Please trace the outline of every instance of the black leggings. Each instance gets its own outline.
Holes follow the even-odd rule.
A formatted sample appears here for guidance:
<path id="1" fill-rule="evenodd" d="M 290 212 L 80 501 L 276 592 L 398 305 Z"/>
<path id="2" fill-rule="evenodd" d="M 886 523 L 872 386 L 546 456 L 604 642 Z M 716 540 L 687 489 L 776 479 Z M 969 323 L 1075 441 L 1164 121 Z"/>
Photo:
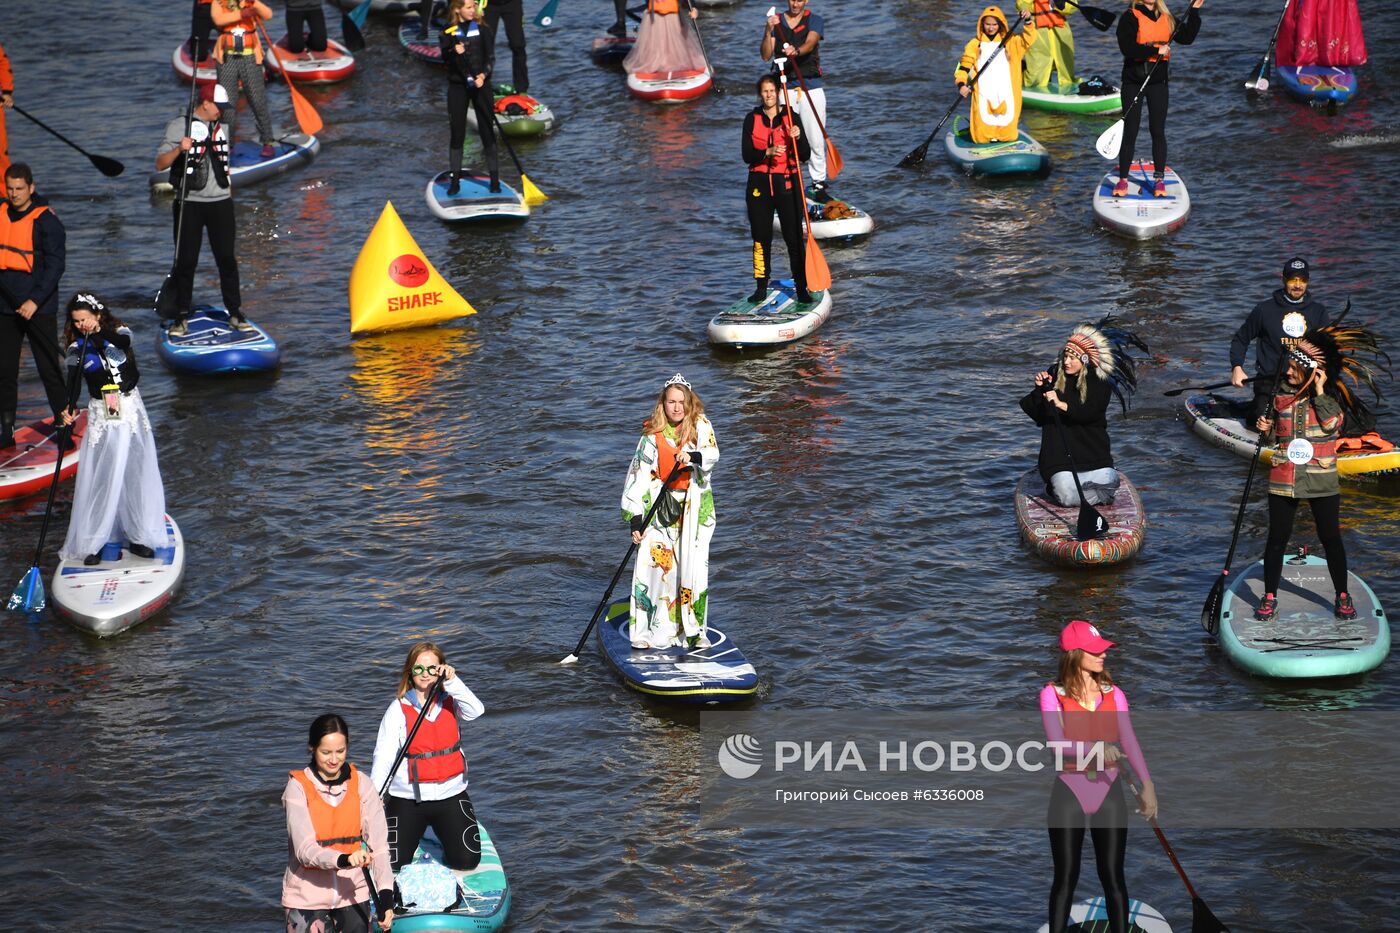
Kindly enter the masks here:
<path id="1" fill-rule="evenodd" d="M 487 35 L 487 41 L 494 49 L 498 24 L 504 19 L 508 43 L 512 54 L 513 87 L 517 93 L 527 94 L 529 83 L 525 34 L 523 26 L 523 0 L 493 0 L 487 4 L 483 17 L 483 27 Z"/>
<path id="2" fill-rule="evenodd" d="M 1133 157 L 1142 111 L 1145 106 L 1149 113 L 1149 126 L 1152 142 L 1152 159 L 1156 174 L 1160 177 L 1167 167 L 1167 142 L 1165 129 L 1168 110 L 1169 86 L 1166 82 L 1147 85 L 1141 99 L 1135 105 L 1124 111 L 1124 128 L 1119 156 L 1119 178 L 1127 178 Z M 1124 82 L 1121 92 L 1123 104 L 1127 108 L 1141 86 L 1134 86 Z"/>
<path id="3" fill-rule="evenodd" d="M 315 52 L 324 52 L 327 48 L 327 28 L 323 9 L 319 8 L 312 10 L 294 10 L 289 8 L 285 11 L 288 32 L 287 43 L 288 51 L 298 55 L 308 48 Z M 304 36 L 304 31 L 309 27 L 309 36 Z"/>
<path id="4" fill-rule="evenodd" d="M 186 199 L 182 227 L 180 223 L 180 205 L 178 199 L 173 207 L 173 215 L 180 239 L 176 244 L 176 260 L 171 279 L 174 301 L 173 316 L 182 319 L 190 312 L 194 280 L 204 231 L 208 230 L 208 241 L 218 269 L 223 302 L 229 312 L 238 312 L 241 307 L 240 281 L 235 252 L 235 218 L 232 198 L 226 198 L 215 201 L 198 201 Z M 170 307 L 162 300 L 162 310 Z"/>
<path id="5" fill-rule="evenodd" d="M 1281 579 L 1283 559 L 1290 539 L 1299 502 L 1296 498 L 1271 493 L 1268 497 L 1269 530 L 1264 559 L 1265 593 L 1276 593 Z M 1346 556 L 1340 530 L 1339 515 L 1340 495 L 1308 499 L 1319 539 L 1323 546 L 1330 576 L 1337 593 L 1346 592 L 1348 575 Z"/>
<path id="6" fill-rule="evenodd" d="M 1049 900 L 1049 928 L 1052 933 L 1065 933 L 1079 876 L 1086 824 L 1092 837 L 1098 873 L 1110 922 L 1111 933 L 1128 933 L 1128 898 L 1124 875 L 1128 813 L 1121 780 L 1116 780 L 1100 808 L 1091 816 L 1084 813 L 1072 790 L 1057 777 L 1050 800 L 1048 819 L 1054 874 Z"/>
<path id="7" fill-rule="evenodd" d="M 405 864 L 410 863 L 427 828 L 431 826 L 443 846 L 445 863 L 449 868 L 461 871 L 473 869 L 479 864 L 481 853 L 480 831 L 468 793 L 465 788 L 459 795 L 441 800 L 416 802 L 410 799 L 389 795 L 385 808 L 392 869 L 396 873 Z"/>
<path id="8" fill-rule="evenodd" d="M 805 250 L 803 236 L 803 222 L 798 205 L 805 211 L 805 199 L 792 178 L 770 173 L 750 172 L 746 188 L 746 199 L 753 246 L 753 275 L 756 280 L 766 282 L 771 276 L 771 252 L 773 233 L 773 214 L 777 211 L 793 277 L 799 288 L 805 289 Z"/>
<path id="9" fill-rule="evenodd" d="M 499 168 L 492 113 L 494 106 L 493 94 L 489 87 L 469 88 L 462 84 L 448 83 L 448 107 L 450 126 L 450 166 L 453 173 L 460 173 L 462 168 L 462 148 L 466 140 L 468 100 L 475 111 L 478 133 L 482 146 L 488 172 L 493 183 L 499 181 Z"/>

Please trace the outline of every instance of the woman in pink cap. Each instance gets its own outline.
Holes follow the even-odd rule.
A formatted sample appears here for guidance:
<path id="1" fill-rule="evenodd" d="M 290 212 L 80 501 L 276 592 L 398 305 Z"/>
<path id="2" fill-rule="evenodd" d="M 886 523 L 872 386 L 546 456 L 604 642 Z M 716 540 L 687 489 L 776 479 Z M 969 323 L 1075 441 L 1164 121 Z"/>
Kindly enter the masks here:
<path id="1" fill-rule="evenodd" d="M 1039 703 L 1048 740 L 1073 743 L 1063 754 L 1064 765 L 1055 782 L 1049 806 L 1048 823 L 1054 873 L 1049 902 L 1050 933 L 1065 933 L 1080 869 L 1082 847 L 1086 829 L 1091 835 L 1112 933 L 1129 933 L 1128 898 L 1124 877 L 1127 830 L 1127 802 L 1119 779 L 1122 769 L 1118 763 L 1125 758 L 1141 787 L 1139 812 L 1148 820 L 1158 812 L 1154 787 L 1131 724 L 1126 696 L 1113 682 L 1105 666 L 1105 652 L 1114 645 L 1086 620 L 1072 620 L 1060 633 L 1061 654 L 1056 679 L 1043 688 Z M 1103 771 L 1080 766 L 1080 759 L 1096 763 L 1090 751 L 1095 743 L 1105 743 Z"/>

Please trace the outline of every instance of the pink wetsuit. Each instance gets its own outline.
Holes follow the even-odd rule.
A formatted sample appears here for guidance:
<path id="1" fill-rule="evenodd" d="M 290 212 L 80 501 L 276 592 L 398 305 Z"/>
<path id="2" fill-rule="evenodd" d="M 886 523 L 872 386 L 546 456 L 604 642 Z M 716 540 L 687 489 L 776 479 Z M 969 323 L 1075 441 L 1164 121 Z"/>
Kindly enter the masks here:
<path id="1" fill-rule="evenodd" d="M 1118 767 L 1110 767 L 1092 777 L 1082 771 L 1062 772 L 1059 777 L 1074 794 L 1084 812 L 1089 815 L 1097 812 L 1108 794 L 1119 773 Z M 1130 719 L 1127 697 L 1121 689 L 1115 686 L 1105 691 L 1105 698 L 1110 691 L 1115 695 L 1116 717 L 1119 736 L 1118 742 L 1141 783 L 1151 780 L 1147 765 L 1136 738 Z M 1064 726 L 1061 689 L 1052 683 L 1045 686 L 1040 695 L 1040 707 L 1047 740 L 1054 742 L 1067 742 Z M 1064 761 L 1071 767 L 1081 753 L 1087 760 L 1092 742 L 1074 742 L 1064 753 Z"/>

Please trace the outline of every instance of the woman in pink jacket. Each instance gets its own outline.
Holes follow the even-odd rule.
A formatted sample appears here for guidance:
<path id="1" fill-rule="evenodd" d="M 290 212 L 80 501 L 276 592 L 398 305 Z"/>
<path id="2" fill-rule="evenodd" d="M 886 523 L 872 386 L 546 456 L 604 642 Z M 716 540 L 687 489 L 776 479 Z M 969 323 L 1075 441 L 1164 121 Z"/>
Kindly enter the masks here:
<path id="1" fill-rule="evenodd" d="M 283 799 L 287 820 L 289 857 L 283 883 L 282 901 L 288 933 L 369 933 L 375 903 L 367 878 L 372 875 L 380 904 L 393 904 L 393 877 L 390 865 L 386 823 L 381 801 L 369 778 L 348 762 L 349 727 L 339 715 L 331 713 L 317 717 L 310 726 L 308 745 L 312 761 L 303 769 L 290 772 Z M 390 909 L 378 926 L 388 932 L 394 920 Z"/>

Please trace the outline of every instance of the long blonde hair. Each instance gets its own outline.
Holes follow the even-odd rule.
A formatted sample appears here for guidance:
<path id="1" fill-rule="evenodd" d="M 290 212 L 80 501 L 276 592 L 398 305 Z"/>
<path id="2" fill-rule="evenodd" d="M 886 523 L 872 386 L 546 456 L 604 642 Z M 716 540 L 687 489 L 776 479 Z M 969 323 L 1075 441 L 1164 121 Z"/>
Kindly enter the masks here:
<path id="1" fill-rule="evenodd" d="M 468 5 L 476 6 L 476 0 L 450 0 L 448 7 L 448 25 L 453 26 L 458 25 L 465 20 L 458 16 L 458 10 Z"/>
<path id="2" fill-rule="evenodd" d="M 699 419 L 704 416 L 704 404 L 696 391 L 691 387 L 678 383 L 674 383 L 662 387 L 652 411 L 643 427 L 643 434 L 652 435 L 664 430 L 670 424 L 664 409 L 665 396 L 672 389 L 682 390 L 685 407 L 685 415 L 677 426 L 678 443 L 682 447 L 695 442 L 697 438 L 696 426 Z"/>
<path id="3" fill-rule="evenodd" d="M 1062 651 L 1060 656 L 1057 675 L 1054 683 L 1063 689 L 1067 695 L 1074 699 L 1082 705 L 1087 698 L 1076 695 L 1074 691 L 1079 688 L 1084 674 L 1080 663 L 1084 653 L 1082 649 L 1075 648 L 1069 651 Z M 1102 671 L 1088 673 L 1088 677 L 1096 683 L 1101 693 L 1104 688 L 1113 686 L 1113 680 L 1106 666 Z"/>
<path id="4" fill-rule="evenodd" d="M 423 641 L 413 645 L 408 654 L 404 663 L 397 693 L 397 697 L 401 699 L 405 696 L 412 685 L 412 668 L 420 655 L 431 652 L 439 658 L 439 665 L 447 664 L 447 658 L 441 649 L 434 643 L 427 641 Z"/>
<path id="5" fill-rule="evenodd" d="M 1174 33 L 1176 21 L 1167 4 L 1166 0 L 1154 0 L 1149 4 L 1144 4 L 1142 0 L 1132 0 L 1132 6 L 1141 5 L 1151 5 L 1160 16 L 1164 17 L 1167 24 Z"/>

